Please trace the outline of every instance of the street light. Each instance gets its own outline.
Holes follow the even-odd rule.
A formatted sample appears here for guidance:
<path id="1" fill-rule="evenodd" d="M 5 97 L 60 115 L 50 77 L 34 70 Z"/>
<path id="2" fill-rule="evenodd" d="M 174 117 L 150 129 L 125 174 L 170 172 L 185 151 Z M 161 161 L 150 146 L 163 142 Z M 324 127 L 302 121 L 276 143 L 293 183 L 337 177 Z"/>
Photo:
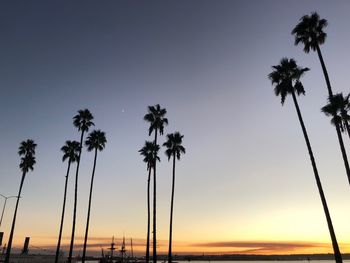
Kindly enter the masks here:
<path id="1" fill-rule="evenodd" d="M 5 200 L 2 211 L 0 222 L 0 228 L 2 223 L 5 207 L 6 207 L 7 199 L 13 198 L 17 198 L 17 196 L 5 196 L 1 194 L 0 193 L 0 197 L 1 195 Z"/>

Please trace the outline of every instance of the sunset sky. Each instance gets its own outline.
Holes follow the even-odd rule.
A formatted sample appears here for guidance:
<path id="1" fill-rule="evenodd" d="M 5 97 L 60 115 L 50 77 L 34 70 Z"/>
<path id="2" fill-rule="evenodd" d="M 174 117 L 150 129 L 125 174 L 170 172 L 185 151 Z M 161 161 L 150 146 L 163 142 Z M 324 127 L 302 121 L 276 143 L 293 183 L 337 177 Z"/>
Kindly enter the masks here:
<path id="1" fill-rule="evenodd" d="M 90 252 L 107 246 L 113 235 L 119 240 L 124 234 L 128 241 L 132 236 L 137 252 L 144 252 L 147 219 L 146 202 L 147 170 L 138 151 L 148 138 L 148 124 L 143 121 L 148 105 L 159 104 L 167 109 L 168 124 L 164 134 L 180 131 L 184 136 L 183 144 L 187 152 L 177 164 L 174 215 L 174 253 L 252 253 L 271 254 L 331 252 L 329 234 L 306 148 L 294 107 L 289 97 L 282 108 L 267 76 L 282 57 L 294 57 L 300 66 L 312 68 L 302 79 L 307 93 L 299 101 L 315 155 L 341 251 L 350 253 L 350 190 L 340 152 L 335 130 L 319 109 L 326 103 L 327 93 L 319 61 L 315 53 L 305 54 L 300 46 L 295 46 L 291 31 L 302 15 L 315 11 L 328 20 L 326 43 L 321 47 L 329 73 L 334 92 L 349 93 L 350 1 L 268 1 L 190 0 L 168 1 L 38 1 L 14 1 L 0 2 L 0 194 L 17 195 L 21 175 L 17 150 L 20 142 L 30 137 L 38 144 L 34 171 L 27 174 L 19 207 L 15 235 L 15 247 L 20 248 L 26 236 L 31 236 L 31 246 L 54 250 L 57 241 L 67 163 L 62 163 L 61 147 L 66 140 L 79 140 L 79 133 L 71 122 L 78 109 L 88 108 L 93 114 L 96 127 L 106 132 L 108 142 L 104 151 L 99 154 L 95 178 L 89 234 Z M 169 229 L 171 167 L 162 149 L 157 178 L 159 252 L 166 252 Z M 93 154 L 83 150 L 79 178 L 76 253 L 80 250 L 85 227 Z M 67 245 L 70 238 L 74 190 L 74 172 L 69 177 L 69 184 L 63 243 Z M 9 199 L 0 231 L 5 231 L 4 243 L 8 239 L 15 202 Z M 346 133 L 343 139 L 350 156 L 350 140 Z"/>

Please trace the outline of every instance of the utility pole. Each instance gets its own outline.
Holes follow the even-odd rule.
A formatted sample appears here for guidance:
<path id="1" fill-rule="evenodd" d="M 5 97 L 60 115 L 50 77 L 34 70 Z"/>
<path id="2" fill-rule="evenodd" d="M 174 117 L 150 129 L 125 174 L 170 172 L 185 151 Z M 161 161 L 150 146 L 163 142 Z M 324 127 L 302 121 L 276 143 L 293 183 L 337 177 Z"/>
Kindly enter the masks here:
<path id="1" fill-rule="evenodd" d="M 5 196 L 1 194 L 0 195 L 0 196 L 4 198 L 5 200 L 2 211 L 0 222 L 0 228 L 2 223 L 2 222 L 5 209 L 6 205 L 8 199 L 18 197 L 16 196 Z"/>

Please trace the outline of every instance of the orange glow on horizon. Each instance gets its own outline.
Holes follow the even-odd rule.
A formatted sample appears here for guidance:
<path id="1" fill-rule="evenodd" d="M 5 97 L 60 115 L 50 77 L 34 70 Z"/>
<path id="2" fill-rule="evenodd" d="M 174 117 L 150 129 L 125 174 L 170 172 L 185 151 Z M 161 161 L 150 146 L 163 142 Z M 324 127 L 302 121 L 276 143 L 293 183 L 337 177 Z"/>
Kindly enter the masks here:
<path id="1" fill-rule="evenodd" d="M 185 242 L 173 241 L 173 247 L 174 255 L 179 255 L 190 254 L 195 255 L 210 254 L 214 255 L 225 254 L 245 254 L 268 255 L 305 254 L 333 253 L 331 243 L 320 242 L 290 241 L 228 241 L 206 242 Z M 46 251 L 47 253 L 54 252 L 56 247 L 56 238 L 52 237 L 32 237 L 30 243 L 31 251 L 38 250 Z M 102 248 L 107 252 L 111 242 L 111 237 L 90 237 L 88 244 L 88 252 L 95 254 L 100 253 Z M 145 239 L 133 238 L 133 251 L 135 255 L 142 256 L 145 252 Z M 168 240 L 159 240 L 157 250 L 159 254 L 166 254 L 168 247 Z M 75 251 L 76 253 L 82 249 L 83 241 L 83 237 L 78 237 L 75 242 Z M 342 253 L 350 253 L 350 243 L 340 243 L 339 245 Z M 62 238 L 62 250 L 67 251 L 69 246 L 69 238 Z M 13 246 L 18 249 L 22 248 L 24 240 L 16 240 Z M 130 239 L 126 239 L 127 254 L 131 254 Z M 118 251 L 123 238 L 116 238 L 115 242 Z"/>

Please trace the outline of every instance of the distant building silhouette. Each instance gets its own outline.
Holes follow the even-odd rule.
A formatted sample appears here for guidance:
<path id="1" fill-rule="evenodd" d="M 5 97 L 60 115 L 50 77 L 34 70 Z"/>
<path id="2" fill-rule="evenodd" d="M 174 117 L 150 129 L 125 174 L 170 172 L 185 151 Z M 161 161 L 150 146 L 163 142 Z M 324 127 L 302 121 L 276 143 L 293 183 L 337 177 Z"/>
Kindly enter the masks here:
<path id="1" fill-rule="evenodd" d="M 25 239 L 24 246 L 22 250 L 21 254 L 28 254 L 29 250 L 28 248 L 29 246 L 30 237 L 26 237 Z"/>

